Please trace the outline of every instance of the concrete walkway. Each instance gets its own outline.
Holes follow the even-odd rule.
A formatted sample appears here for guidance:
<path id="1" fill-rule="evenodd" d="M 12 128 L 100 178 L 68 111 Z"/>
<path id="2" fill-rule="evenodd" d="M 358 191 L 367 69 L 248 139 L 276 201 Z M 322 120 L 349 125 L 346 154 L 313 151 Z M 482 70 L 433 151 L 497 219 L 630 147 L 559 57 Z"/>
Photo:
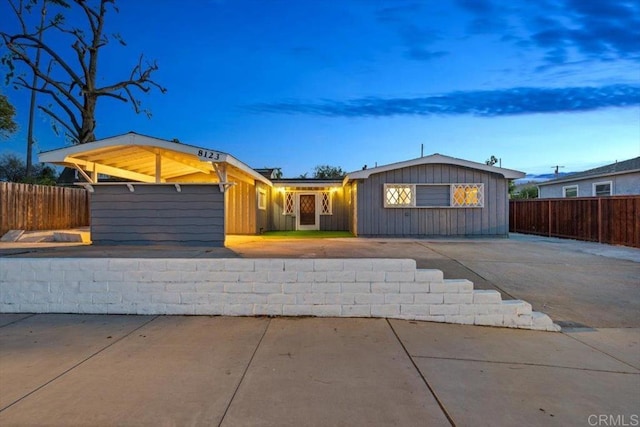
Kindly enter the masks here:
<path id="1" fill-rule="evenodd" d="M 631 423 L 640 408 L 640 338 L 638 329 L 571 330 L 555 333 L 376 319 L 179 317 L 75 315 L 20 315 L 0 314 L 0 425 L 101 426 L 105 425 L 284 426 L 402 426 L 473 425 L 582 426 L 594 424 L 598 416 L 613 416 Z"/>

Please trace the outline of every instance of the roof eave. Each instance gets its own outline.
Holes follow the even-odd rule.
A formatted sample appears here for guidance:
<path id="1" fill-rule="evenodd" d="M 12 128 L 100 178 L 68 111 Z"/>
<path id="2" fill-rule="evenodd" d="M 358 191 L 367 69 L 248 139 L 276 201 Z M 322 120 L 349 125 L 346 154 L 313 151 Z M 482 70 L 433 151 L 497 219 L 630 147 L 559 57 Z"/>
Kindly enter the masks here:
<path id="1" fill-rule="evenodd" d="M 546 181 L 536 184 L 539 186 L 544 186 L 564 183 L 571 182 L 601 178 L 606 178 L 606 177 L 622 175 L 636 173 L 640 173 L 640 169 L 632 169 L 628 170 L 615 172 L 603 173 L 598 174 L 574 177 L 568 177 Z"/>
<path id="2" fill-rule="evenodd" d="M 373 174 L 385 172 L 402 168 L 430 164 L 445 164 L 466 167 L 502 175 L 506 179 L 519 179 L 525 176 L 524 172 L 492 166 L 451 157 L 438 154 L 427 156 L 411 160 L 384 165 L 376 168 L 366 169 L 350 173 L 345 177 L 344 184 L 346 184 L 351 180 L 362 179 L 366 179 Z"/>
<path id="3" fill-rule="evenodd" d="M 200 152 L 216 154 L 218 159 L 222 162 L 225 162 L 237 168 L 255 180 L 262 182 L 271 187 L 272 185 L 271 181 L 258 173 L 247 165 L 227 153 L 202 147 L 170 141 L 138 134 L 131 132 L 126 134 L 115 136 L 85 144 L 81 144 L 39 153 L 38 157 L 40 162 L 61 164 L 70 164 L 69 160 L 75 155 L 90 150 L 97 150 L 121 145 L 124 146 L 149 146 L 182 153 L 192 155 L 200 159 L 200 161 L 207 162 L 207 157 L 200 156 Z M 92 146 L 87 147 L 88 144 Z"/>

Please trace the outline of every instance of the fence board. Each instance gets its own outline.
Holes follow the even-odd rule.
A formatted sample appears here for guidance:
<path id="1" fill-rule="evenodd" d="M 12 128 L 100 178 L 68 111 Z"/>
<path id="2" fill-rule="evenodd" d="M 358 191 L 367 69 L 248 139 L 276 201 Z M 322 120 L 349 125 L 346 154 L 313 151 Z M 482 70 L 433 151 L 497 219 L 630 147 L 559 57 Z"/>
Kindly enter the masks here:
<path id="1" fill-rule="evenodd" d="M 548 199 L 510 200 L 509 231 L 527 234 L 533 234 L 629 246 L 640 247 L 640 196 L 614 196 L 610 197 L 596 197 Z"/>
<path id="2" fill-rule="evenodd" d="M 30 231 L 39 230 L 49 230 L 88 226 L 90 222 L 89 213 L 89 195 L 85 189 L 0 182 L 0 236 L 12 229 L 17 229 Z"/>

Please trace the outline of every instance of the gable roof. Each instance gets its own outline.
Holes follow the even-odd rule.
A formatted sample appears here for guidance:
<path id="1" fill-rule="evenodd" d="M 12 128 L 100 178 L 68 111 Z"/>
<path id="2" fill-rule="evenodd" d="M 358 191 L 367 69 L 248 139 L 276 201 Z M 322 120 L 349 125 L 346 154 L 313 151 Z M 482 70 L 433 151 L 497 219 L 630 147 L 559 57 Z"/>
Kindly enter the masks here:
<path id="1" fill-rule="evenodd" d="M 580 172 L 570 174 L 560 178 L 553 179 L 536 184 L 539 186 L 551 185 L 553 184 L 600 177 L 637 172 L 640 172 L 640 157 L 636 157 L 628 160 L 614 163 Z"/>
<path id="2" fill-rule="evenodd" d="M 211 175 L 215 170 L 213 163 L 226 163 L 236 168 L 257 181 L 272 185 L 268 179 L 229 154 L 224 152 L 129 132 L 129 133 L 86 143 L 40 153 L 39 161 L 90 170 L 95 166 L 100 173 L 146 182 L 154 182 L 156 173 L 156 156 L 162 156 L 161 179 L 174 182 L 182 177 L 200 173 Z"/>
<path id="3" fill-rule="evenodd" d="M 345 178 L 345 182 L 357 179 L 365 179 L 374 174 L 409 167 L 428 164 L 440 164 L 453 165 L 465 167 L 484 171 L 498 174 L 507 179 L 516 179 L 524 177 L 525 173 L 518 171 L 465 160 L 443 155 L 437 153 L 430 155 L 410 160 L 381 166 L 348 173 Z"/>

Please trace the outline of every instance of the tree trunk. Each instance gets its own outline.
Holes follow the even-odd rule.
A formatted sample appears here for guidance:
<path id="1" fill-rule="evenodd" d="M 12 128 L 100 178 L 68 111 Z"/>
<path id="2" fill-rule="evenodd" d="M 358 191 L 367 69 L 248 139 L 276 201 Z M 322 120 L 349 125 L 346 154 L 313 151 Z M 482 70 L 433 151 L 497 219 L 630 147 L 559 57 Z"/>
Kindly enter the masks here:
<path id="1" fill-rule="evenodd" d="M 95 118 L 95 113 L 97 97 L 93 96 L 89 96 L 85 95 L 84 106 L 82 113 L 82 119 L 81 128 L 79 136 L 78 144 L 83 144 L 88 142 L 92 142 L 96 140 L 95 133 L 94 133 L 96 125 Z"/>

